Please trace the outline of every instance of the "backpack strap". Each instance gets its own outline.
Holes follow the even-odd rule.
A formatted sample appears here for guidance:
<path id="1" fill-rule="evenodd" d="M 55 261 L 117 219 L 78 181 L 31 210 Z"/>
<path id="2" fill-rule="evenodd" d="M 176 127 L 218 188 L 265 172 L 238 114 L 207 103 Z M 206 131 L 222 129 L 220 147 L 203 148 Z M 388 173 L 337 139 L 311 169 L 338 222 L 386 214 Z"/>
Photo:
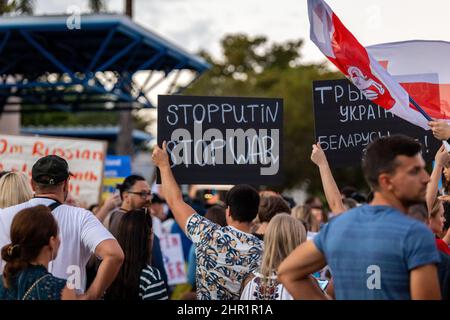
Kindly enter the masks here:
<path id="1" fill-rule="evenodd" d="M 49 205 L 48 204 L 48 209 L 49 207 L 51 211 L 53 211 L 62 204 L 58 201 L 55 201 L 55 202 Z"/>
<path id="2" fill-rule="evenodd" d="M 52 198 L 41 196 L 35 196 L 32 198 L 38 198 L 49 199 L 54 201 L 56 201 L 47 206 L 52 211 L 54 210 L 61 205 L 63 204 L 58 201 Z"/>

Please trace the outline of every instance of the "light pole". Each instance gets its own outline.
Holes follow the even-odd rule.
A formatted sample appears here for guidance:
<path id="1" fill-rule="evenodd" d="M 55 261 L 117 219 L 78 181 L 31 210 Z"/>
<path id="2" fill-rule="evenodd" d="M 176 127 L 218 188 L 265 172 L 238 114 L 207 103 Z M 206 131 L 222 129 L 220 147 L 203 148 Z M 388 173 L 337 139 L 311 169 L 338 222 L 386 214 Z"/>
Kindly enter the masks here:
<path id="1" fill-rule="evenodd" d="M 133 141 L 132 137 L 133 125 L 133 120 L 131 110 L 125 110 L 119 112 L 119 133 L 117 138 L 116 147 L 116 153 L 119 155 L 133 155 Z M 133 15 L 133 0 L 125 0 L 125 11 L 126 15 L 132 19 Z M 127 87 L 123 90 L 131 90 L 131 88 Z M 126 76 L 125 74 L 121 76 Z"/>

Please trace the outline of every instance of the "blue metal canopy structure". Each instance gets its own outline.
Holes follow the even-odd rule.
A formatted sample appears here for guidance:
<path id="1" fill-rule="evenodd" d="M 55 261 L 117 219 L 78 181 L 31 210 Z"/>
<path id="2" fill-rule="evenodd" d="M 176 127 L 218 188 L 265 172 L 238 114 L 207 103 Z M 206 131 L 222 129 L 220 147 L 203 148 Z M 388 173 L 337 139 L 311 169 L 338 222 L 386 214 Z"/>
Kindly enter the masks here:
<path id="1" fill-rule="evenodd" d="M 106 126 L 34 126 L 21 127 L 21 133 L 24 134 L 41 135 L 48 136 L 89 138 L 93 139 L 116 140 L 120 130 L 119 126 L 108 125 Z M 152 135 L 143 131 L 134 129 L 132 132 L 133 142 L 136 144 L 147 143 L 156 138 Z"/>
<path id="2" fill-rule="evenodd" d="M 79 29 L 68 29 L 68 16 L 1 17 L 0 22 L 0 114 L 4 105 L 13 104 L 8 97 L 19 97 L 21 106 L 33 106 L 27 109 L 32 112 L 53 110 L 72 111 L 93 111 L 113 109 L 144 108 L 153 107 L 146 94 L 173 72 L 179 72 L 186 69 L 194 72 L 193 81 L 211 66 L 202 59 L 191 54 L 133 22 L 125 15 L 81 15 Z M 163 72 L 158 79 L 153 80 L 151 71 L 143 85 L 137 86 L 133 79 L 133 75 L 140 70 L 159 71 Z"/>

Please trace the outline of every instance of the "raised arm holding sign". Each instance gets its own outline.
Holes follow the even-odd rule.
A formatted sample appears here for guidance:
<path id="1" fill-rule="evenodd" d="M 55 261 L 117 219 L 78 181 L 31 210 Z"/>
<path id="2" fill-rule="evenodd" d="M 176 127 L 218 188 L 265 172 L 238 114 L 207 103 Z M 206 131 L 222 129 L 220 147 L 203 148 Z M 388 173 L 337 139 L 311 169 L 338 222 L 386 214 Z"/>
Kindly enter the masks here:
<path id="1" fill-rule="evenodd" d="M 156 145 L 152 157 L 155 164 L 160 170 L 163 191 L 167 202 L 174 215 L 176 221 L 196 247 L 197 279 L 197 299 L 202 300 L 235 300 L 240 298 L 240 291 L 241 285 L 245 278 L 259 266 L 263 248 L 263 243 L 255 236 L 251 234 L 251 224 L 258 212 L 259 200 L 259 193 L 249 185 L 238 185 L 228 191 L 226 201 L 226 219 L 228 226 L 222 227 L 199 215 L 188 205 L 183 200 L 182 195 L 170 167 L 166 141 L 164 141 L 161 148 Z M 230 259 L 230 252 L 234 254 Z"/>
<path id="2" fill-rule="evenodd" d="M 184 230 L 188 219 L 191 215 L 195 213 L 194 209 L 184 202 L 181 191 L 173 175 L 170 165 L 166 147 L 166 141 L 164 141 L 161 149 L 159 146 L 155 146 L 152 156 L 152 159 L 160 171 L 162 184 L 162 191 L 169 206 L 173 213 L 175 219 L 179 226 Z"/>
<path id="3" fill-rule="evenodd" d="M 331 211 L 335 214 L 339 214 L 345 211 L 341 195 L 331 171 L 331 170 L 326 157 L 322 149 L 318 143 L 312 146 L 311 160 L 317 165 L 319 169 L 323 187 L 325 195 L 327 202 L 330 207 Z"/>

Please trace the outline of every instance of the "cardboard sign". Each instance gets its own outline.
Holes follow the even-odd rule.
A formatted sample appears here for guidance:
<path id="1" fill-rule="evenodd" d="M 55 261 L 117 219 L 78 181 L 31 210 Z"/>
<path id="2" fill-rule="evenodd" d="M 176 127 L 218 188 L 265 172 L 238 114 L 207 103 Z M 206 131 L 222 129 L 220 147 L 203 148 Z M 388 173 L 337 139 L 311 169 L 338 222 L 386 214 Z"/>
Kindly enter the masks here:
<path id="1" fill-rule="evenodd" d="M 173 171 L 178 183 L 183 184 L 237 184 L 244 183 L 257 185 L 262 184 L 268 184 L 277 185 L 282 183 L 282 149 L 283 101 L 279 99 L 256 98 L 176 96 L 158 96 L 158 146 L 166 140 Z"/>
<path id="2" fill-rule="evenodd" d="M 185 263 L 180 234 L 165 234 L 160 237 L 160 241 L 161 251 L 162 251 L 165 270 L 168 278 L 168 285 L 178 284 L 187 282 L 187 277 L 185 269 Z"/>
<path id="3" fill-rule="evenodd" d="M 0 171 L 9 170 L 23 172 L 31 178 L 31 169 L 35 162 L 40 158 L 49 155 L 57 155 L 63 158 L 68 162 L 70 172 L 75 175 L 69 179 L 69 199 L 74 200 L 76 204 L 85 207 L 99 202 L 100 195 L 102 184 L 103 171 L 106 146 L 106 142 L 93 140 L 87 140 L 64 138 L 0 135 Z"/>
<path id="4" fill-rule="evenodd" d="M 389 136 L 395 134 L 403 134 L 414 138 L 423 145 L 423 158 L 428 162 L 433 160 L 436 152 L 442 143 L 433 137 L 431 130 L 427 131 L 404 120 L 395 116 L 387 110 L 380 107 L 369 100 L 352 84 L 347 79 L 337 80 L 317 81 L 313 82 L 315 129 L 316 141 L 320 143 L 331 166 L 340 167 L 360 165 L 364 148 L 375 139 L 384 136 Z"/>

